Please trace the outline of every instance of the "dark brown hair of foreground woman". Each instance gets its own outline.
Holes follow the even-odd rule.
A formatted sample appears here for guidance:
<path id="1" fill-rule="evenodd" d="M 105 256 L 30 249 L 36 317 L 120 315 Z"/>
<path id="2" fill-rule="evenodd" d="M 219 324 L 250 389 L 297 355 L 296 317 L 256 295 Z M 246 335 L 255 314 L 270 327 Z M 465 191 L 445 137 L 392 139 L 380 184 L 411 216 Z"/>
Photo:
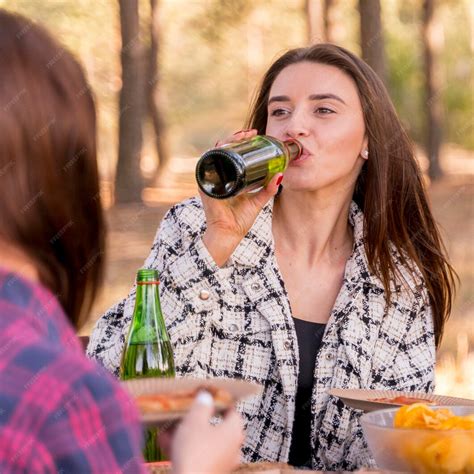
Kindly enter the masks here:
<path id="1" fill-rule="evenodd" d="M 73 56 L 52 39 L 43 29 L 24 18 L 0 9 L 0 239 L 18 247 L 29 257 L 38 269 L 41 282 L 56 295 L 72 323 L 77 327 L 89 309 L 101 280 L 104 257 L 104 221 L 100 202 L 98 173 L 96 158 L 95 110 L 92 94 L 80 67 Z"/>
<path id="2" fill-rule="evenodd" d="M 396 277 L 396 264 L 390 251 L 390 245 L 394 245 L 402 257 L 401 263 L 410 266 L 410 259 L 417 265 L 423 275 L 428 292 L 433 313 L 436 345 L 440 343 L 445 323 L 451 312 L 457 275 L 449 263 L 439 231 L 431 213 L 423 183 L 422 174 L 414 156 L 413 148 L 407 135 L 402 126 L 386 90 L 378 76 L 366 63 L 345 49 L 331 44 L 318 44 L 310 47 L 290 50 L 274 63 L 264 78 L 251 112 L 247 127 L 257 129 L 259 134 L 264 134 L 267 122 L 267 108 L 270 89 L 277 75 L 289 65 L 302 62 L 313 62 L 337 67 L 351 77 L 356 84 L 361 101 L 369 147 L 369 157 L 359 176 L 353 198 L 364 213 L 365 223 L 365 245 L 370 270 L 381 279 L 390 302 L 390 281 Z"/>

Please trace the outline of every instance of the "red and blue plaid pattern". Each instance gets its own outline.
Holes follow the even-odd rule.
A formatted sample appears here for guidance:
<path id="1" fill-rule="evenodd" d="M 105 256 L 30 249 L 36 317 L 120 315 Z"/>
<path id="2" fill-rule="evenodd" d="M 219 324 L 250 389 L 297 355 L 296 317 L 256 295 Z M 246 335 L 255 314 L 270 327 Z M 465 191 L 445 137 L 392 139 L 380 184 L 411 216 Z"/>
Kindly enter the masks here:
<path id="1" fill-rule="evenodd" d="M 83 355 L 80 343 L 54 295 L 43 287 L 0 269 L 0 472 L 50 472 L 71 473 L 98 472 L 102 473 L 123 472 L 145 472 L 141 451 L 142 434 L 135 405 L 106 371 Z"/>

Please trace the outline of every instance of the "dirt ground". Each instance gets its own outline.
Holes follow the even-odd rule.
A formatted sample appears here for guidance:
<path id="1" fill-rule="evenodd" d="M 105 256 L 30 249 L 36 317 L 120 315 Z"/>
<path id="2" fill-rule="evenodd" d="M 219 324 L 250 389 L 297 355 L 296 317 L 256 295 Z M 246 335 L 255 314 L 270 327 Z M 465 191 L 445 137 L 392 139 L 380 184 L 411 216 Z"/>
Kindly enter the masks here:
<path id="1" fill-rule="evenodd" d="M 450 257 L 461 281 L 452 316 L 448 324 L 438 356 L 439 362 L 437 374 L 439 393 L 449 393 L 474 397 L 474 383 L 470 375 L 474 367 L 474 156 L 462 150 L 449 149 L 442 163 L 449 174 L 441 181 L 428 187 L 435 217 L 441 228 Z M 82 329 L 80 334 L 90 334 L 96 319 L 109 307 L 127 294 L 134 279 L 136 270 L 141 267 L 148 253 L 158 226 L 165 212 L 176 202 L 196 194 L 193 173 L 194 159 L 185 158 L 176 160 L 167 180 L 168 186 L 158 189 L 146 189 L 144 193 L 145 204 L 112 207 L 107 212 L 108 228 L 108 252 L 105 285 L 92 311 L 90 319 Z M 422 167 L 425 161 L 421 158 Z"/>

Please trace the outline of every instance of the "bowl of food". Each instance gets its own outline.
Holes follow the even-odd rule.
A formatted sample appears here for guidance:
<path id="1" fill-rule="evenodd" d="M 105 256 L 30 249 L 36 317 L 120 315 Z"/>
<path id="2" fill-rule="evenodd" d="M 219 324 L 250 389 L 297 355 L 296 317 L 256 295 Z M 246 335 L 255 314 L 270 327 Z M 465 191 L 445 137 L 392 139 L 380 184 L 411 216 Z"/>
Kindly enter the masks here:
<path id="1" fill-rule="evenodd" d="M 361 423 L 370 450 L 379 468 L 397 472 L 402 472 L 452 474 L 463 474 L 474 473 L 474 410 L 473 406 L 441 407 L 435 407 L 420 403 L 395 408 L 376 411 L 364 414 L 361 418 Z"/>

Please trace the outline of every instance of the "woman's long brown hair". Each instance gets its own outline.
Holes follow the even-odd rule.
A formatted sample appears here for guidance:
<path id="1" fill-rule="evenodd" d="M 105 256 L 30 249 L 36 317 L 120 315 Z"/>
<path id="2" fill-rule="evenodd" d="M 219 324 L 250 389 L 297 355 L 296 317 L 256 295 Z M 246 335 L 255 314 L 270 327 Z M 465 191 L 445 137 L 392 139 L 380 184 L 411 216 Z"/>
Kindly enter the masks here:
<path id="1" fill-rule="evenodd" d="M 422 274 L 428 293 L 433 315 L 436 346 L 440 343 L 445 323 L 451 312 L 457 276 L 449 262 L 439 231 L 429 206 L 420 169 L 414 156 L 413 147 L 398 117 L 384 85 L 372 69 L 362 60 L 343 48 L 330 44 L 319 44 L 309 47 L 290 50 L 274 62 L 265 75 L 251 110 L 247 125 L 263 134 L 267 124 L 267 108 L 270 89 L 278 74 L 287 66 L 301 62 L 314 62 L 337 67 L 353 79 L 357 87 L 362 106 L 369 146 L 369 158 L 364 165 L 357 181 L 353 199 L 363 211 L 365 228 L 365 247 L 370 269 L 383 283 L 389 304 L 391 295 L 391 282 L 401 277 L 389 246 L 394 245 L 400 256 L 400 263 L 415 274 L 414 263 Z"/>
<path id="2" fill-rule="evenodd" d="M 42 28 L 25 18 L 0 9 L 0 235 L 2 239 L 22 249 L 36 263 L 41 281 L 59 300 L 72 323 L 77 326 L 90 307 L 101 281 L 104 257 L 105 227 L 99 192 L 99 181 L 96 158 L 96 115 L 92 94 L 81 67 L 71 54 Z"/>

